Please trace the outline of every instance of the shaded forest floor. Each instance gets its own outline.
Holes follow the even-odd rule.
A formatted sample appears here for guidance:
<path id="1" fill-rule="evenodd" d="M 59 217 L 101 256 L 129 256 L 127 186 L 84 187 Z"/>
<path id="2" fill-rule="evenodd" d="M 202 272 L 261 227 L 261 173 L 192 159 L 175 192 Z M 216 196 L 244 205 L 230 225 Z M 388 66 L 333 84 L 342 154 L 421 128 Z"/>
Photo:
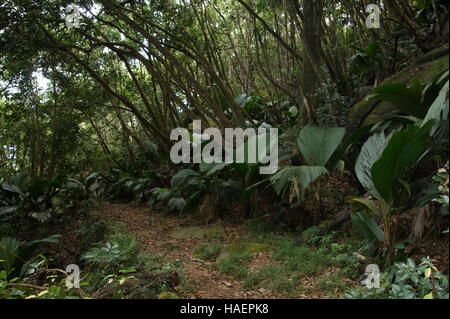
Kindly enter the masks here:
<path id="1" fill-rule="evenodd" d="M 283 235 L 266 234 L 252 230 L 248 225 L 232 225 L 221 222 L 207 225 L 201 223 L 193 217 L 178 217 L 156 212 L 148 208 L 130 204 L 110 204 L 100 208 L 99 213 L 106 222 L 118 224 L 139 240 L 141 253 L 158 255 L 167 261 L 180 263 L 180 284 L 172 289 L 179 298 L 302 298 L 343 298 L 343 293 L 348 289 L 359 285 L 358 273 L 353 280 L 346 276 L 346 271 L 362 271 L 359 276 L 365 271 L 357 265 L 345 265 L 335 257 L 355 248 L 353 244 L 345 242 L 339 243 L 324 242 L 318 247 L 295 243 L 295 238 Z"/>

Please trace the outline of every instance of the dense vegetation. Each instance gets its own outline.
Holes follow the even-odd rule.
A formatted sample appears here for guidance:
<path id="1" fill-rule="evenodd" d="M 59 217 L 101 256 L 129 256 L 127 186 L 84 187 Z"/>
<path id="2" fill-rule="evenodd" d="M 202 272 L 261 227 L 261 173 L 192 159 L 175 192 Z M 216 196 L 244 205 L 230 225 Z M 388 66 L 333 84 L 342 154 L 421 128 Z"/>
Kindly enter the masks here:
<path id="1" fill-rule="evenodd" d="M 152 251 L 123 224 L 102 213 L 117 204 L 123 206 L 122 217 L 133 214 L 128 207 L 146 207 L 148 213 L 205 224 L 244 225 L 238 242 L 225 242 L 226 235 L 203 234 L 208 240 L 196 246 L 190 260 L 200 263 L 211 263 L 212 268 L 239 281 L 244 290 L 267 289 L 283 297 L 410 298 L 448 298 L 448 142 L 449 81 L 448 72 L 448 3 L 443 0 L 397 0 L 369 1 L 381 7 L 380 28 L 370 28 L 367 23 L 366 1 L 310 0 L 79 0 L 75 1 L 3 0 L 0 7 L 0 298 L 170 298 L 192 296 L 184 260 L 170 258 L 170 251 L 178 249 L 173 243 L 164 253 Z M 280 168 L 272 175 L 261 175 L 260 165 L 246 158 L 240 163 L 173 164 L 170 158 L 172 129 L 181 128 L 191 129 L 193 120 L 201 120 L 202 128 L 278 128 Z M 380 288 L 366 289 L 363 274 L 368 264 L 377 264 L 382 272 Z M 80 289 L 65 286 L 69 263 L 79 265 L 82 270 Z M 74 3 L 81 12 L 79 27 L 70 26 L 65 6 Z M 307 276 L 322 274 L 315 285 L 326 295 L 300 286 Z M 157 229 L 163 238 L 166 227 L 146 219 L 148 231 Z M 202 144 L 196 134 L 190 134 L 191 144 Z M 262 264 L 252 269 L 251 264 L 267 255 Z"/>

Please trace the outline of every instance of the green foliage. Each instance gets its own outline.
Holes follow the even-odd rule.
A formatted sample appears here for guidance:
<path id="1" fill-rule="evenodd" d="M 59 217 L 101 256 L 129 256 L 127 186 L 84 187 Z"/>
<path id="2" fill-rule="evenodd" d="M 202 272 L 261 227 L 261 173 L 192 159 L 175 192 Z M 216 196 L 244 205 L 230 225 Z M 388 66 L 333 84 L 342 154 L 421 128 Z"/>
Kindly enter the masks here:
<path id="1" fill-rule="evenodd" d="M 128 193 L 138 202 L 151 204 L 154 199 L 153 193 L 155 190 L 156 186 L 160 185 L 162 180 L 164 179 L 164 175 L 157 171 L 151 170 L 146 170 L 141 173 L 141 177 L 132 176 L 128 173 L 121 172 L 119 177 L 116 183 L 111 186 L 116 197 L 126 197 Z"/>
<path id="2" fill-rule="evenodd" d="M 380 42 L 376 41 L 368 43 L 367 47 L 362 48 L 355 46 L 352 47 L 359 52 L 350 58 L 349 66 L 350 72 L 359 73 L 361 77 L 377 70 L 377 68 L 380 68 L 386 59 L 386 57 L 381 49 Z"/>
<path id="3" fill-rule="evenodd" d="M 246 252 L 234 251 L 229 253 L 225 257 L 217 259 L 217 265 L 220 271 L 228 275 L 235 277 L 239 279 L 244 279 L 248 274 L 248 269 L 246 265 L 246 262 L 250 261 L 252 257 L 252 253 Z"/>
<path id="4" fill-rule="evenodd" d="M 440 210 L 441 214 L 445 215 L 449 215 L 449 188 L 448 186 L 449 176 L 448 172 L 449 168 L 449 162 L 447 162 L 444 168 L 439 170 L 433 178 L 434 181 L 438 183 L 438 193 L 435 198 L 431 201 L 440 205 Z"/>
<path id="5" fill-rule="evenodd" d="M 244 93 L 237 96 L 233 101 L 244 110 L 252 120 L 245 123 L 249 126 L 254 127 L 264 127 L 268 123 L 273 123 L 281 120 L 281 117 L 276 114 L 282 114 L 286 116 L 285 121 L 295 117 L 296 108 L 294 107 L 290 101 L 282 97 L 277 99 L 273 99 L 269 102 L 267 102 L 264 96 L 255 92 L 248 95 Z"/>
<path id="6" fill-rule="evenodd" d="M 177 197 L 173 197 L 168 201 L 167 206 L 170 211 L 183 211 L 183 210 L 186 206 L 186 201 L 183 199 L 185 198 Z"/>
<path id="7" fill-rule="evenodd" d="M 372 174 L 372 168 L 375 162 L 377 162 L 384 150 L 388 142 L 389 142 L 390 136 L 386 137 L 382 131 L 381 133 L 375 134 L 368 139 L 362 147 L 359 155 L 356 161 L 355 168 L 356 175 L 359 181 L 364 187 L 365 189 L 373 195 L 379 198 L 380 196 L 377 191 L 373 183 Z"/>
<path id="8" fill-rule="evenodd" d="M 417 206 L 419 209 L 424 207 L 428 204 L 435 203 L 439 206 L 441 215 L 449 215 L 449 194 L 448 181 L 449 177 L 448 172 L 448 161 L 444 166 L 435 172 L 430 181 L 430 185 L 423 190 L 420 197 L 417 201 Z"/>
<path id="9" fill-rule="evenodd" d="M 377 240 L 382 242 L 385 240 L 383 231 L 371 217 L 367 215 L 363 212 L 352 213 L 351 219 L 353 227 L 357 232 L 365 236 L 369 241 L 373 242 Z"/>
<path id="10" fill-rule="evenodd" d="M 387 83 L 380 86 L 375 89 L 371 98 L 375 98 L 380 99 L 391 102 L 403 112 L 403 113 L 414 116 L 418 118 L 423 118 L 426 114 L 427 110 L 425 106 L 421 104 L 422 92 L 425 86 L 420 83 L 419 81 L 415 81 L 412 86 L 408 86 L 404 84 L 398 83 Z"/>
<path id="11" fill-rule="evenodd" d="M 189 169 L 185 169 L 180 171 L 174 175 L 171 181 L 171 189 L 167 192 L 162 193 L 159 198 L 163 200 L 168 200 L 168 207 L 174 211 L 189 212 L 200 206 L 200 211 L 209 215 L 213 215 L 217 212 L 221 212 L 225 203 L 239 200 L 243 191 L 242 183 L 228 176 L 219 176 L 220 169 L 225 167 L 221 165 L 217 166 L 213 165 L 202 165 L 199 172 Z"/>
<path id="12" fill-rule="evenodd" d="M 157 297 L 157 299 L 180 299 L 175 293 L 171 292 L 164 292 L 160 293 Z"/>
<path id="13" fill-rule="evenodd" d="M 19 278 L 10 278 L 9 274 L 4 270 L 0 270 L 0 298 L 3 299 L 71 299 L 78 299 L 80 298 L 73 289 L 68 289 L 65 284 L 66 284 L 65 279 L 59 280 L 53 276 L 49 276 L 45 278 L 45 285 L 41 289 L 36 291 L 33 288 L 21 283 Z"/>
<path id="14" fill-rule="evenodd" d="M 347 137 L 344 140 L 339 146 L 336 152 L 332 156 L 328 162 L 327 167 L 333 170 L 335 169 L 339 162 L 344 156 L 351 148 L 354 144 L 362 143 L 369 135 L 376 126 L 377 125 L 366 125 L 361 127 L 357 129 L 351 134 Z"/>
<path id="15" fill-rule="evenodd" d="M 423 120 L 423 125 L 427 123 L 432 120 L 448 120 L 449 110 L 449 81 L 447 81 L 440 91 L 439 94 L 430 107 L 427 114 Z M 443 79 L 448 78 L 448 70 L 442 77 Z M 443 80 L 438 80 L 439 83 Z"/>
<path id="16" fill-rule="evenodd" d="M 433 122 L 421 127 L 411 125 L 402 130 L 393 133 L 386 139 L 384 133 L 373 135 L 364 145 L 358 158 L 355 168 L 356 173 L 361 183 L 377 200 L 373 200 L 354 197 L 350 197 L 347 201 L 353 205 L 355 212 L 352 216 L 352 223 L 355 230 L 363 235 L 372 243 L 377 240 L 385 244 L 385 256 L 388 263 L 392 262 L 394 252 L 392 247 L 395 243 L 396 229 L 392 225 L 391 211 L 394 205 L 400 205 L 404 193 L 410 192 L 408 184 L 405 180 L 407 170 L 423 156 Z M 383 219 L 383 230 L 378 226 L 372 217 L 366 215 L 367 212 Z"/>
<path id="17" fill-rule="evenodd" d="M 318 281 L 318 287 L 324 291 L 331 292 L 329 293 L 334 293 L 338 291 L 340 292 L 345 290 L 346 286 L 345 282 L 343 281 L 342 276 L 339 272 L 335 274 L 328 275 L 321 277 Z"/>
<path id="18" fill-rule="evenodd" d="M 446 84 L 442 88 L 438 96 L 431 106 L 421 125 L 422 126 L 426 125 L 430 121 L 435 121 L 436 123 L 431 131 L 431 135 L 435 141 L 435 145 L 443 145 L 448 146 L 448 142 L 449 118 L 449 81 L 447 80 Z M 448 80 L 448 70 L 443 76 L 444 80 L 446 77 Z"/>
<path id="19" fill-rule="evenodd" d="M 21 242 L 14 238 L 6 237 L 1 239 L 0 246 L 0 264 L 3 269 L 8 272 L 12 271 L 15 267 L 15 265 L 18 261 L 19 249 Z"/>
<path id="20" fill-rule="evenodd" d="M 10 183 L 2 183 L 2 189 L 5 195 L 4 202 L 9 205 L 0 208 L 0 216 L 5 215 L 11 215 L 16 221 L 30 218 L 38 220 L 40 222 L 45 222 L 61 213 L 68 212 L 72 210 L 81 211 L 90 206 L 92 200 L 99 196 L 100 186 L 98 173 L 94 173 L 90 175 L 82 181 L 72 178 L 67 179 L 66 183 L 62 184 L 58 182 L 48 180 L 41 178 L 30 178 L 26 172 L 21 172 L 12 179 Z"/>
<path id="21" fill-rule="evenodd" d="M 143 145 L 134 144 L 132 149 L 134 154 L 140 162 L 140 163 L 144 165 L 146 164 L 150 164 L 160 159 L 160 154 L 158 148 L 158 146 L 154 143 L 148 140 L 146 140 L 141 144 Z"/>
<path id="22" fill-rule="evenodd" d="M 291 185 L 291 183 L 297 183 L 300 187 L 301 197 L 303 200 L 305 190 L 309 189 L 310 185 L 316 181 L 320 177 L 326 174 L 328 174 L 328 170 L 326 168 L 319 166 L 315 167 L 311 166 L 284 166 L 275 173 L 270 179 L 276 192 L 280 196 L 284 196 L 286 192 Z"/>
<path id="23" fill-rule="evenodd" d="M 107 242 L 104 247 L 95 247 L 90 250 L 82 256 L 82 260 L 85 260 L 93 264 L 102 264 L 105 266 L 109 264 L 117 261 L 121 259 L 121 252 L 119 249 L 119 245 Z"/>
<path id="24" fill-rule="evenodd" d="M 355 166 L 355 172 L 360 182 L 371 195 L 375 196 L 377 200 L 354 197 L 349 197 L 347 202 L 351 203 L 355 212 L 352 216 L 352 221 L 354 229 L 368 238 L 370 242 L 381 241 L 385 244 L 385 253 L 388 263 L 392 261 L 393 247 L 397 230 L 392 225 L 392 213 L 405 204 L 405 198 L 410 199 L 418 194 L 412 194 L 411 185 L 411 168 L 416 167 L 418 163 L 434 149 L 430 144 L 429 136 L 433 136 L 436 145 L 440 145 L 448 139 L 438 137 L 445 127 L 444 123 L 448 121 L 445 111 L 448 106 L 448 70 L 425 85 L 416 82 L 412 87 L 390 83 L 376 88 L 374 97 L 396 103 L 403 112 L 426 120 L 414 120 L 415 124 L 397 128 L 386 137 L 385 132 L 390 125 L 385 126 L 382 132 L 374 135 L 363 145 Z M 376 223 L 367 213 L 380 217 L 383 221 L 383 231 Z M 418 200 L 421 208 L 427 201 L 427 195 Z"/>
<path id="25" fill-rule="evenodd" d="M 358 240 L 351 240 L 353 241 L 339 242 L 334 242 L 329 245 L 328 253 L 335 257 L 334 258 L 335 262 L 341 267 L 340 272 L 341 276 L 347 276 L 351 278 L 358 278 L 363 271 L 363 267 L 364 265 L 358 257 L 367 252 L 367 246 L 365 243 Z"/>
<path id="26" fill-rule="evenodd" d="M 347 292 L 346 297 L 352 299 L 371 299 L 382 298 L 405 299 L 448 299 L 448 277 L 438 271 L 434 265 L 432 260 L 423 258 L 421 265 L 416 265 L 413 259 L 409 259 L 405 262 L 399 262 L 394 264 L 383 273 L 381 277 L 381 287 L 372 289 L 360 288 Z M 366 284 L 364 280 L 362 284 Z"/>
<path id="27" fill-rule="evenodd" d="M 389 76 L 391 71 L 441 53 L 434 47 L 442 43 L 440 24 L 447 20 L 448 9 L 444 0 L 416 0 L 404 4 L 399 0 L 386 7 L 385 30 L 398 30 L 391 39 L 374 41 L 373 32 L 364 26 L 364 15 L 358 15 L 361 3 L 354 1 L 323 1 L 323 11 L 304 2 L 304 13 L 310 9 L 317 14 L 304 14 L 276 0 L 232 1 L 122 1 L 128 12 L 100 8 L 103 19 L 91 19 L 76 30 L 61 27 L 61 5 L 53 1 L 24 1 L 10 0 L 1 5 L 0 139 L 0 176 L 5 179 L 17 172 L 29 168 L 30 176 L 23 173 L 2 184 L 0 195 L 0 278 L 10 286 L 12 278 L 35 268 L 38 241 L 26 243 L 20 240 L 31 236 L 46 237 L 56 229 L 63 230 L 69 242 L 76 235 L 77 248 L 67 257 L 65 248 L 54 255 L 73 258 L 81 253 L 92 279 L 115 283 L 113 297 L 126 297 L 126 285 L 133 278 L 128 273 L 143 268 L 156 272 L 176 269 L 180 263 L 165 263 L 160 256 L 137 257 L 137 239 L 118 232 L 104 240 L 101 222 L 74 230 L 87 219 L 88 208 L 101 199 L 145 202 L 157 211 L 197 212 L 208 218 L 245 211 L 250 217 L 252 208 L 270 222 L 269 210 L 278 214 L 286 203 L 283 197 L 289 195 L 290 205 L 296 197 L 299 212 L 309 213 L 309 205 L 318 205 L 315 223 L 336 209 L 336 202 L 322 202 L 321 188 L 329 172 L 346 166 L 342 159 L 352 146 L 370 134 L 383 132 L 368 139 L 361 152 L 355 170 L 360 182 L 377 200 L 353 197 L 348 200 L 355 212 L 352 217 L 353 227 L 377 248 L 395 248 L 395 232 L 394 215 L 411 209 L 417 194 L 416 176 L 431 178 L 432 165 L 420 165 L 431 155 L 448 156 L 448 72 L 425 84 L 385 84 L 375 89 L 373 98 L 392 102 L 406 116 L 359 129 L 344 140 L 346 129 L 326 126 L 348 126 L 347 111 L 357 97 L 353 87 L 377 84 Z M 259 164 L 249 164 L 247 142 L 244 163 L 187 165 L 180 171 L 168 161 L 169 133 L 174 127 L 187 127 L 194 118 L 221 130 L 231 125 L 253 127 L 278 127 L 281 132 L 281 148 L 289 152 L 297 142 L 304 163 L 284 166 L 269 178 L 259 176 Z M 251 253 L 239 245 L 198 246 L 196 253 L 204 259 L 214 260 L 220 253 L 223 257 L 218 264 L 229 273 L 258 285 L 276 272 L 268 286 L 281 292 L 291 291 L 296 275 L 316 273 L 336 260 L 330 252 L 341 255 L 341 265 L 350 253 L 334 245 L 335 233 L 320 235 L 311 232 L 305 244 L 322 246 L 317 250 L 287 241 L 277 243 L 270 233 L 258 237 L 275 242 L 278 265 L 261 269 L 254 276 L 246 269 Z M 448 210 L 448 175 L 439 172 L 428 201 Z M 295 31 L 308 28 L 311 17 L 334 24 L 313 41 Z M 299 48 L 312 46 L 306 42 L 319 45 L 324 63 L 315 66 Z M 65 291 L 54 282 L 32 298 L 64 297 Z M 99 9 L 92 1 L 81 1 L 84 20 Z M 350 185 L 346 177 L 340 181 L 330 180 L 327 186 L 340 191 Z M 294 142 L 285 128 L 295 131 L 303 128 Z M 318 77 L 307 68 L 322 70 L 325 65 L 328 70 Z M 86 244 L 102 240 L 100 244 L 85 252 Z M 48 81 L 45 88 L 39 88 L 42 77 Z M 321 285 L 334 288 L 325 277 Z M 73 45 L 71 52 L 62 50 L 68 43 Z M 313 121 L 322 127 L 302 126 Z M 417 52 L 430 52 L 428 56 L 418 57 Z M 304 201 L 307 190 L 312 195 L 309 201 Z M 93 290 L 103 288 L 93 281 Z M 84 178 L 85 172 L 100 171 Z M 412 121 L 416 126 L 401 126 Z M 265 205 L 274 197 L 273 206 Z M 273 230 L 273 224 L 267 223 L 266 228 Z M 282 165 L 293 155 L 280 161 Z"/>
<path id="28" fill-rule="evenodd" d="M 49 210 L 52 206 L 51 202 L 58 192 L 57 183 L 40 178 L 33 178 L 32 180 L 26 172 L 21 172 L 12 179 L 10 183 L 2 183 L 2 190 L 7 193 L 5 201 L 10 205 L 2 208 L 2 215 L 9 213 L 16 213 L 22 216 L 31 217 L 41 221 L 47 220 L 50 216 Z"/>
<path id="29" fill-rule="evenodd" d="M 57 243 L 61 236 L 59 235 L 55 235 L 40 240 L 28 241 L 21 241 L 15 238 L 7 237 L 1 238 L 0 243 L 0 270 L 3 270 L 10 275 L 23 277 L 27 274 L 33 266 L 33 263 L 40 258 L 35 255 L 36 250 L 40 245 L 50 243 Z"/>
<path id="30" fill-rule="evenodd" d="M 418 81 L 416 81 L 410 86 L 400 83 L 386 83 L 376 88 L 370 98 L 373 99 L 379 99 L 390 102 L 398 108 L 402 113 L 413 116 L 420 119 L 427 119 L 426 123 L 433 118 L 438 117 L 445 107 L 445 96 L 448 91 L 448 70 L 444 74 L 439 75 L 433 79 L 427 84 L 423 84 Z M 440 101 L 434 104 L 437 98 Z"/>
<path id="31" fill-rule="evenodd" d="M 318 272 L 322 269 L 332 264 L 333 262 L 332 258 L 319 249 L 314 253 L 310 248 L 302 247 L 303 248 L 298 248 L 293 251 L 292 255 L 287 258 L 286 263 L 287 268 L 292 271 L 297 271 L 300 273 L 308 275 L 313 274 Z"/>
<path id="32" fill-rule="evenodd" d="M 289 280 L 289 274 L 286 273 L 285 269 L 278 265 L 268 264 L 261 267 L 261 268 L 256 271 L 248 275 L 245 279 L 243 285 L 246 290 L 250 290 L 258 288 L 264 286 L 263 288 L 269 289 L 281 293 L 291 293 L 296 288 L 293 280 Z"/>
<path id="33" fill-rule="evenodd" d="M 165 282 L 140 281 L 140 278 L 146 278 L 146 274 L 157 275 L 165 275 L 175 273 L 181 275 L 181 266 L 182 262 L 178 259 L 174 261 L 167 261 L 163 259 L 164 253 L 154 254 L 139 253 L 139 245 L 135 236 L 116 232 L 108 236 L 106 243 L 99 243 L 95 245 L 80 258 L 87 264 L 86 271 L 86 283 L 90 291 L 98 290 L 107 292 L 109 298 L 155 298 L 160 293 L 169 289 Z"/>
<path id="34" fill-rule="evenodd" d="M 290 195 L 295 194 L 300 200 L 304 199 L 305 190 L 309 189 L 312 184 L 317 181 L 320 177 L 328 174 L 330 172 L 325 167 L 336 151 L 344 138 L 345 132 L 345 128 L 322 128 L 309 125 L 300 131 L 297 141 L 299 149 L 304 158 L 309 166 L 285 166 L 281 168 L 269 179 L 273 186 L 278 196 L 284 196 L 287 190 L 290 189 Z M 352 142 L 348 142 L 347 150 Z M 345 152 L 339 152 L 342 154 Z"/>
<path id="35" fill-rule="evenodd" d="M 194 257 L 202 260 L 209 261 L 215 261 L 222 251 L 223 247 L 223 245 L 219 244 L 214 244 L 210 245 L 206 244 L 202 244 L 198 246 L 197 246 L 194 251 Z"/>
<path id="36" fill-rule="evenodd" d="M 3 215 L 11 214 L 15 212 L 17 209 L 17 207 L 15 206 L 3 206 L 5 207 L 0 207 L 0 216 Z"/>
<path id="37" fill-rule="evenodd" d="M 96 246 L 91 248 L 89 251 L 82 255 L 81 260 L 85 261 L 93 267 L 97 267 L 103 271 L 112 271 L 117 270 L 118 267 L 122 267 L 125 265 L 132 265 L 136 258 L 138 247 L 138 243 L 135 237 L 130 235 L 125 235 L 117 232 L 116 234 L 112 235 L 110 241 L 103 244 L 96 244 Z"/>
<path id="38" fill-rule="evenodd" d="M 332 257 L 328 255 L 323 248 L 316 249 L 312 249 L 308 247 L 296 245 L 294 241 L 290 239 L 284 239 L 278 243 L 278 247 L 273 254 L 273 258 L 283 263 L 288 270 L 297 272 L 308 275 L 316 273 L 334 262 Z"/>
<path id="39" fill-rule="evenodd" d="M 65 195 L 73 199 L 80 200 L 88 200 L 92 198 L 98 197 L 101 193 L 102 184 L 101 183 L 101 177 L 98 172 L 94 172 L 82 180 L 78 180 L 73 178 L 69 178 L 66 183 L 59 192 L 58 196 Z"/>
<path id="40" fill-rule="evenodd" d="M 327 163 L 342 141 L 345 134 L 345 128 L 322 128 L 310 125 L 301 130 L 298 137 L 298 146 L 301 153 L 309 166 L 320 166 L 325 167 Z"/>
<path id="41" fill-rule="evenodd" d="M 428 134 L 434 122 L 430 122 L 421 128 L 414 126 L 409 126 L 405 129 L 394 134 L 378 160 L 373 165 L 371 170 L 373 183 L 375 188 L 382 198 L 387 202 L 391 202 L 399 198 L 401 189 L 403 188 L 399 181 L 405 177 L 407 169 L 417 162 L 424 154 L 428 140 Z"/>

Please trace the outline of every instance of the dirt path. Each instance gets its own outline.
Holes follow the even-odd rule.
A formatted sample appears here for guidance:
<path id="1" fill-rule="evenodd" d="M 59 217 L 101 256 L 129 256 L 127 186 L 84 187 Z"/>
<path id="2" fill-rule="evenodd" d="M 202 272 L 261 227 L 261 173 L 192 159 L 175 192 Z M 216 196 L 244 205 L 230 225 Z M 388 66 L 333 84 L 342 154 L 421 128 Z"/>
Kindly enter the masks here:
<path id="1" fill-rule="evenodd" d="M 151 253 L 166 252 L 164 256 L 170 260 L 180 259 L 183 263 L 184 275 L 192 289 L 192 293 L 180 296 L 184 298 L 226 298 L 230 299 L 241 298 L 284 298 L 271 291 L 264 289 L 260 289 L 252 291 L 245 291 L 239 281 L 216 270 L 214 263 L 200 260 L 193 257 L 193 251 L 196 246 L 203 243 L 218 243 L 222 244 L 236 242 L 245 234 L 245 230 L 238 227 L 221 223 L 217 223 L 207 227 L 216 229 L 224 235 L 215 239 L 208 238 L 174 238 L 171 234 L 175 231 L 199 224 L 192 217 L 186 218 L 172 217 L 155 212 L 148 208 L 119 204 L 113 204 L 101 207 L 100 212 L 106 219 L 124 223 L 130 232 L 138 238 L 144 251 Z M 264 262 L 267 257 L 262 253 L 255 256 L 250 267 Z"/>

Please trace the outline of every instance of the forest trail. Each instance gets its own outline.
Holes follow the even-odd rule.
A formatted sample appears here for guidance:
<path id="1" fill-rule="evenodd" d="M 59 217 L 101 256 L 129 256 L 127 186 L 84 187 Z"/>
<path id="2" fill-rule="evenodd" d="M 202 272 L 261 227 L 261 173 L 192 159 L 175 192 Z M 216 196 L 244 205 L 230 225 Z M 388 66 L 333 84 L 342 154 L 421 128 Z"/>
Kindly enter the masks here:
<path id="1" fill-rule="evenodd" d="M 120 222 L 126 225 L 129 231 L 139 239 L 143 251 L 156 254 L 165 252 L 165 257 L 172 260 L 180 259 L 183 263 L 184 276 L 188 281 L 193 290 L 190 295 L 181 297 L 208 298 L 230 298 L 275 297 L 272 295 L 263 295 L 264 291 L 244 292 L 239 281 L 214 269 L 214 263 L 210 262 L 202 261 L 193 257 L 193 251 L 196 246 L 203 243 L 211 243 L 212 239 L 202 238 L 173 238 L 170 234 L 190 225 L 187 218 L 172 217 L 154 212 L 147 208 L 130 205 L 116 204 L 106 206 L 101 209 L 101 214 L 110 220 Z M 238 228 L 233 226 L 216 224 L 214 227 L 222 227 L 224 238 L 220 242 L 232 242 L 238 239 L 240 233 Z"/>
<path id="2" fill-rule="evenodd" d="M 183 278 L 188 282 L 190 293 L 180 293 L 181 298 L 224 298 L 229 299 L 246 298 L 293 298 L 294 296 L 284 296 L 267 289 L 262 288 L 246 291 L 242 286 L 242 282 L 230 276 L 224 274 L 218 270 L 215 263 L 201 260 L 193 257 L 195 247 L 201 244 L 219 244 L 236 243 L 245 235 L 246 230 L 241 227 L 222 223 L 217 223 L 201 227 L 209 230 L 209 234 L 220 234 L 224 236 L 197 236 L 201 238 L 189 238 L 183 235 L 183 230 L 192 229 L 196 221 L 191 217 L 182 218 L 169 216 L 165 214 L 155 212 L 148 208 L 127 204 L 111 204 L 100 208 L 100 213 L 106 220 L 123 223 L 132 234 L 140 241 L 141 251 L 154 254 L 164 254 L 164 258 L 174 261 L 178 259 L 183 262 Z M 251 270 L 267 263 L 270 258 L 270 253 L 257 253 L 249 264 Z M 311 298 L 311 296 L 301 295 L 296 295 L 295 298 Z M 173 238 L 177 233 L 181 233 L 180 238 Z"/>

